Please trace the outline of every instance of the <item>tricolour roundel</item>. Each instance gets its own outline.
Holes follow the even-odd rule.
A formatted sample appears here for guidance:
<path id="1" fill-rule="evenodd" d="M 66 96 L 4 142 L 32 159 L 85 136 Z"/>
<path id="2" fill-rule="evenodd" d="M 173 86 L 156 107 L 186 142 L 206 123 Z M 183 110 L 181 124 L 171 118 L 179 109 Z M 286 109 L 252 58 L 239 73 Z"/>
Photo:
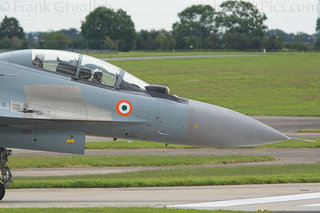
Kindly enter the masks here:
<path id="1" fill-rule="evenodd" d="M 116 107 L 116 109 L 119 115 L 124 116 L 128 116 L 132 111 L 132 105 L 129 101 L 125 100 L 120 100 L 122 101 L 119 101 Z"/>

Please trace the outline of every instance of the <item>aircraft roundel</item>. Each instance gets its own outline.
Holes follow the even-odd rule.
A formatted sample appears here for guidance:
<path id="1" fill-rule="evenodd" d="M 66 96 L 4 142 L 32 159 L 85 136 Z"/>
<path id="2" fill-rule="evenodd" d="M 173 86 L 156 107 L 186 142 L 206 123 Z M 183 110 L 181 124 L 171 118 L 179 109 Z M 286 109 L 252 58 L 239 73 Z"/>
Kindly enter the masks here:
<path id="1" fill-rule="evenodd" d="M 129 101 L 125 100 L 122 100 L 118 102 L 116 107 L 116 111 L 117 111 L 119 115 L 123 116 L 127 116 L 130 115 L 131 111 L 132 113 L 132 105 Z"/>

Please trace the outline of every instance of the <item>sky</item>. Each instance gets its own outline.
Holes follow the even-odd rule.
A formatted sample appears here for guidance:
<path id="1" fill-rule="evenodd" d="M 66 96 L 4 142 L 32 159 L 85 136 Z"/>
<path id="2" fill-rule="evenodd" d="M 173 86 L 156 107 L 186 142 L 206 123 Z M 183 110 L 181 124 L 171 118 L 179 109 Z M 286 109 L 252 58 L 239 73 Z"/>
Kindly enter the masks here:
<path id="1" fill-rule="evenodd" d="M 160 29 L 171 30 L 172 24 L 178 20 L 177 14 L 185 8 L 194 4 L 209 4 L 217 10 L 219 10 L 219 5 L 225 0 L 129 0 L 0 0 L 0 20 L 5 16 L 14 17 L 18 19 L 25 32 L 44 31 L 74 28 L 80 29 L 81 23 L 90 12 L 99 6 L 104 6 L 115 9 L 123 9 L 130 15 L 135 25 L 137 31 L 144 29 Z M 267 15 L 268 19 L 266 23 L 269 29 L 281 29 L 289 33 L 304 32 L 311 34 L 315 32 L 315 25 L 318 14 L 318 0 L 248 0 L 252 3 L 256 5 L 259 10 Z"/>

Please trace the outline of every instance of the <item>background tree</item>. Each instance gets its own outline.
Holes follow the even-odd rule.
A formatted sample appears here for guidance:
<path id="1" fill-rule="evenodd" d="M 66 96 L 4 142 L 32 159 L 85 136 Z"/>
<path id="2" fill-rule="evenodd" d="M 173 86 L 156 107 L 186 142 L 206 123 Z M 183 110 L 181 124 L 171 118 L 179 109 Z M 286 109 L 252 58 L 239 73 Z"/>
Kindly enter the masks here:
<path id="1" fill-rule="evenodd" d="M 115 45 L 116 43 L 116 49 L 122 51 L 128 51 L 134 46 L 135 32 L 134 23 L 132 22 L 131 17 L 126 14 L 126 12 L 120 9 L 116 11 L 105 7 L 98 7 L 87 16 L 84 22 L 82 22 L 81 30 L 84 37 L 89 40 L 95 40 L 100 43 L 102 40 L 105 41 L 106 36 L 112 40 Z M 97 45 L 97 43 L 94 44 Z"/>
<path id="2" fill-rule="evenodd" d="M 10 17 L 5 16 L 3 20 L 1 21 L 0 26 L 0 48 L 5 49 L 17 49 L 26 48 L 27 46 L 27 40 L 26 40 L 23 28 L 20 26 L 19 22 L 16 18 Z"/>
<path id="3" fill-rule="evenodd" d="M 191 49 L 195 49 L 195 48 L 199 49 L 200 48 L 204 48 L 203 44 L 200 38 L 200 37 L 193 35 L 186 37 L 185 40 L 185 44 L 187 48 Z"/>
<path id="4" fill-rule="evenodd" d="M 71 40 L 70 47 L 72 49 L 84 49 L 88 46 L 85 44 L 87 44 L 82 34 L 77 29 L 73 28 L 68 28 L 70 29 L 63 29 L 55 32 L 60 33 L 61 33 L 68 36 Z"/>
<path id="5" fill-rule="evenodd" d="M 13 50 L 26 48 L 28 47 L 28 43 L 27 43 L 26 39 L 21 39 L 17 37 L 15 37 L 11 38 L 11 39 L 6 36 L 0 40 L 0 49 L 5 49 L 10 50 L 8 49 L 13 49 Z"/>
<path id="6" fill-rule="evenodd" d="M 76 29 L 74 28 L 71 28 L 67 29 L 62 29 L 58 31 L 55 32 L 60 33 L 67 35 L 72 38 L 80 38 L 82 37 L 81 33 Z"/>
<path id="7" fill-rule="evenodd" d="M 310 44 L 297 41 L 295 42 L 290 42 L 285 44 L 285 48 L 296 51 L 301 51 L 305 52 L 312 51 L 312 46 Z"/>
<path id="8" fill-rule="evenodd" d="M 269 35 L 264 38 L 264 49 L 265 47 L 267 51 L 282 50 L 283 46 L 283 41 L 281 37 L 282 36 L 276 35 Z"/>
<path id="9" fill-rule="evenodd" d="M 320 37 L 316 42 L 314 46 L 315 51 L 316 50 L 320 50 Z"/>
<path id="10" fill-rule="evenodd" d="M 42 38 L 44 39 L 44 43 L 43 47 L 49 49 L 66 49 L 70 48 L 71 42 L 72 41 L 70 37 L 71 36 L 66 35 L 62 33 L 52 32 L 51 32 Z"/>
<path id="11" fill-rule="evenodd" d="M 212 34 L 205 39 L 204 44 L 205 48 L 212 49 L 217 49 L 222 48 L 221 44 L 221 40 L 219 35 L 214 33 Z"/>
<path id="12" fill-rule="evenodd" d="M 221 4 L 221 13 L 217 19 L 218 24 L 225 31 L 223 38 L 224 43 L 227 48 L 241 50 L 258 49 L 262 48 L 263 40 L 264 33 L 267 28 L 264 22 L 267 18 L 265 14 L 259 12 L 259 11 L 253 4 L 249 2 L 239 1 L 235 1 L 226 1 Z"/>
<path id="13" fill-rule="evenodd" d="M 25 40 L 21 39 L 17 37 L 13 37 L 11 40 L 11 49 L 15 49 L 14 50 L 23 48 L 24 46 L 25 48 Z"/>
<path id="14" fill-rule="evenodd" d="M 284 42 L 292 42 L 296 40 L 296 35 L 292 33 L 289 34 L 283 31 L 284 30 L 276 29 L 271 29 L 266 32 L 267 37 L 269 35 L 273 35 L 281 37 L 281 38 L 283 41 Z"/>
<path id="15" fill-rule="evenodd" d="M 136 49 L 139 50 L 154 50 L 158 49 L 158 45 L 159 45 L 155 40 L 158 35 L 159 35 L 159 31 L 153 30 L 149 31 L 145 30 L 142 30 L 136 34 Z"/>
<path id="16" fill-rule="evenodd" d="M 18 20 L 17 19 L 12 17 L 10 18 L 6 16 L 5 16 L 1 23 L 0 24 L 0 38 L 7 37 L 10 39 L 14 38 L 12 37 L 18 37 L 16 38 L 23 39 L 24 37 L 24 33 L 23 29 L 20 25 Z"/>
<path id="17" fill-rule="evenodd" d="M 190 41 L 194 41 L 198 44 L 193 45 L 201 47 L 206 48 L 206 43 L 208 38 L 213 35 L 217 34 L 217 29 L 215 19 L 217 15 L 216 10 L 209 5 L 193 5 L 185 9 L 177 15 L 180 20 L 173 24 L 173 35 L 177 43 L 176 46 L 179 49 L 185 49 L 190 47 Z M 216 38 L 215 35 L 210 39 Z M 198 40 L 200 42 L 200 46 L 199 44 Z"/>
<path id="18" fill-rule="evenodd" d="M 319 32 L 320 30 L 320 18 L 318 18 L 316 22 L 316 31 Z"/>
<path id="19" fill-rule="evenodd" d="M 12 40 L 10 39 L 6 36 L 7 37 L 3 37 L 0 41 L 0 48 L 3 49 L 11 49 L 12 47 Z"/>
<path id="20" fill-rule="evenodd" d="M 165 50 L 174 49 L 176 44 L 176 42 L 172 35 L 168 32 L 164 30 L 160 30 L 158 34 L 155 38 L 154 40 L 157 45 L 159 49 Z"/>

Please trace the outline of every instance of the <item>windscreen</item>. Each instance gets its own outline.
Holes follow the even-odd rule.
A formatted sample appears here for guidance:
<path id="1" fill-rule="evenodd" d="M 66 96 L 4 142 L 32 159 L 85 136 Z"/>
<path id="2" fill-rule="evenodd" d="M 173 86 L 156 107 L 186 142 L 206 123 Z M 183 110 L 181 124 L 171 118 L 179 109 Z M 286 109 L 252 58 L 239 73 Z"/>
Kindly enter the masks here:
<path id="1" fill-rule="evenodd" d="M 119 76 L 121 69 L 113 65 L 102 60 L 98 59 L 88 56 L 83 56 L 82 60 L 81 65 L 79 76 L 80 79 L 90 81 L 93 83 L 100 84 L 112 87 L 114 86 Z"/>
<path id="2" fill-rule="evenodd" d="M 127 72 L 124 73 L 123 79 L 120 85 L 120 89 L 126 90 L 137 91 L 145 91 L 145 86 L 146 86 L 150 85 L 140 79 L 134 76 Z"/>

